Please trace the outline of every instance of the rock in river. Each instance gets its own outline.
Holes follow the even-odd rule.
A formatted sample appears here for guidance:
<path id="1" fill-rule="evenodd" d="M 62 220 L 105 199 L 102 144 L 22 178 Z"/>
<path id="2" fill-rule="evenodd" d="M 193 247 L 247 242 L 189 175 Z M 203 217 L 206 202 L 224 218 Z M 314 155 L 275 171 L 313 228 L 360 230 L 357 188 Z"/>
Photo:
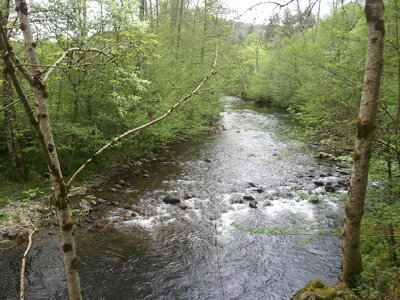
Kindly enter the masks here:
<path id="1" fill-rule="evenodd" d="M 249 202 L 249 207 L 255 209 L 257 208 L 257 201 L 253 201 Z"/>
<path id="2" fill-rule="evenodd" d="M 163 202 L 167 204 L 175 205 L 181 202 L 182 201 L 178 198 L 171 195 L 168 195 L 164 197 Z"/>
<path id="3" fill-rule="evenodd" d="M 247 201 L 252 201 L 256 199 L 251 195 L 245 195 L 244 194 L 243 199 Z"/>

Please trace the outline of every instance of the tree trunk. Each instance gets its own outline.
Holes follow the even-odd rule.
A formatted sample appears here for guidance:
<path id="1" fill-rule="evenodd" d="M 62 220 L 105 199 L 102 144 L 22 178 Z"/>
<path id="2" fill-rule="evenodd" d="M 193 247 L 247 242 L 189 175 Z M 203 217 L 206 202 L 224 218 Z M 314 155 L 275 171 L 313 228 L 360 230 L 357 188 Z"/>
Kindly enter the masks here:
<path id="1" fill-rule="evenodd" d="M 139 15 L 139 19 L 140 21 L 144 21 L 145 17 L 145 1 L 147 0 L 140 0 Z"/>
<path id="2" fill-rule="evenodd" d="M 27 172 L 24 161 L 19 139 L 16 135 L 16 112 L 15 108 L 12 104 L 9 108 L 4 111 L 4 115 L 5 131 L 8 151 L 10 155 L 13 167 L 16 173 L 18 180 L 22 182 L 27 179 Z M 12 86 L 7 74 L 3 75 L 3 95 L 4 107 L 12 103 Z"/>
<path id="3" fill-rule="evenodd" d="M 176 47 L 178 51 L 180 47 L 181 36 L 182 24 L 183 13 L 184 7 L 184 0 L 180 0 L 179 5 L 179 16 L 178 23 L 177 34 Z"/>
<path id="4" fill-rule="evenodd" d="M 351 288 L 357 286 L 358 279 L 362 271 L 362 259 L 360 249 L 360 230 L 361 220 L 364 210 L 364 205 L 368 178 L 369 164 L 371 155 L 376 116 L 381 74 L 382 70 L 383 62 L 384 28 L 383 13 L 383 0 L 366 0 L 365 13 L 368 26 L 368 48 L 365 67 L 364 80 L 359 113 L 356 124 L 357 128 L 357 135 L 354 153 L 354 161 L 351 178 L 349 192 L 349 196 L 345 208 L 345 213 L 342 248 L 343 254 L 343 268 L 342 279 L 345 284 Z"/>
<path id="5" fill-rule="evenodd" d="M 27 178 L 27 172 L 24 161 L 19 139 L 16 135 L 16 112 L 15 108 L 12 104 L 9 108 L 4 111 L 4 117 L 6 138 L 8 151 L 10 155 L 12 162 L 13 167 L 16 173 L 17 177 L 19 181 L 25 181 Z M 8 76 L 6 69 L 3 73 L 3 103 L 5 107 L 13 102 L 12 97 L 12 85 Z M 3 16 L 0 21 L 5 28 L 8 24 L 10 5 L 10 0 L 2 1 L 1 10 L 5 12 Z M 7 34 L 9 30 L 5 30 L 5 34 Z"/>
<path id="6" fill-rule="evenodd" d="M 208 28 L 208 7 L 209 9 L 208 1 L 210 0 L 204 0 L 204 4 L 203 29 L 202 45 L 201 46 L 200 58 L 201 64 L 203 63 L 205 54 L 205 43 L 206 35 Z"/>
<path id="7" fill-rule="evenodd" d="M 25 44 L 25 51 L 27 55 L 28 61 L 31 66 L 31 72 L 33 79 L 31 86 L 35 99 L 35 104 L 37 119 L 37 126 L 34 127 L 38 135 L 42 150 L 46 159 L 51 175 L 51 182 L 54 192 L 55 205 L 57 210 L 60 226 L 62 245 L 64 256 L 64 261 L 65 273 L 69 295 L 70 300 L 78 300 L 82 299 L 80 288 L 80 281 L 77 269 L 77 263 L 73 233 L 74 229 L 74 224 L 71 217 L 69 201 L 67 197 L 67 188 L 63 178 L 51 128 L 48 111 L 47 94 L 46 87 L 41 78 L 41 73 L 39 67 L 40 63 L 35 49 L 36 45 L 33 39 L 33 35 L 30 22 L 28 16 L 28 8 L 25 0 L 16 0 L 16 8 L 20 22 L 20 27 L 22 31 Z M 13 83 L 17 90 L 17 83 L 14 78 Z"/>

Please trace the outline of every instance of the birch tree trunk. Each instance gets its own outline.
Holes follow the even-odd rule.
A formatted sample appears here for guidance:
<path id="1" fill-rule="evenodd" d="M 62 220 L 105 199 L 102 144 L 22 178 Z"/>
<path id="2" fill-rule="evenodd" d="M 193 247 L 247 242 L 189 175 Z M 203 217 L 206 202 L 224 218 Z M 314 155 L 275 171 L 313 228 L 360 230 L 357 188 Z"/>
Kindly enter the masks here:
<path id="1" fill-rule="evenodd" d="M 56 208 L 60 225 L 60 230 L 62 243 L 62 247 L 64 254 L 64 266 L 69 295 L 70 300 L 77 300 L 82 299 L 80 288 L 80 281 L 77 269 L 77 263 L 73 233 L 74 229 L 74 224 L 71 217 L 69 201 L 67 197 L 67 188 L 64 181 L 55 145 L 49 118 L 46 87 L 41 77 L 41 73 L 39 67 L 40 63 L 35 49 L 36 45 L 34 41 L 31 26 L 28 15 L 28 8 L 25 0 L 16 0 L 16 8 L 25 44 L 25 50 L 31 69 L 30 69 L 33 82 L 31 86 L 34 95 L 38 126 L 36 128 L 38 136 L 42 139 L 41 143 L 41 147 L 44 154 L 51 174 L 51 182 L 53 189 Z"/>
<path id="2" fill-rule="evenodd" d="M 366 0 L 365 9 L 365 13 L 368 26 L 368 47 L 365 67 L 364 80 L 359 113 L 356 123 L 357 129 L 357 135 L 354 153 L 354 162 L 351 177 L 348 200 L 345 206 L 345 213 L 342 248 L 343 254 L 343 260 L 342 281 L 348 286 L 352 288 L 357 286 L 359 277 L 362 271 L 362 259 L 360 249 L 360 231 L 361 220 L 364 210 L 364 205 L 368 179 L 369 166 L 371 154 L 377 109 L 380 81 L 383 62 L 384 29 L 383 10 L 383 0 Z"/>

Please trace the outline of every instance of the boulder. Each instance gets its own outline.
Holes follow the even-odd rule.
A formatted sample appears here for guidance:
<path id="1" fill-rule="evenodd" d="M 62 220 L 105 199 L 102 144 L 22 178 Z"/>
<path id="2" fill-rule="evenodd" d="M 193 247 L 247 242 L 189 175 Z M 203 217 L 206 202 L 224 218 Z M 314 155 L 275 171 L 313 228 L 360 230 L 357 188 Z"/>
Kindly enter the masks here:
<path id="1" fill-rule="evenodd" d="M 125 181 L 121 179 L 121 180 L 118 181 L 118 184 L 121 186 L 125 185 L 127 183 Z"/>
<path id="2" fill-rule="evenodd" d="M 296 292 L 296 294 L 290 299 L 295 300 L 313 300 L 334 299 L 336 294 L 336 288 L 333 286 L 326 286 L 320 279 L 316 279 L 307 284 L 304 288 Z"/>
<path id="3" fill-rule="evenodd" d="M 258 193 L 263 193 L 264 191 L 264 189 L 262 188 L 258 188 L 254 190 Z"/>
<path id="4" fill-rule="evenodd" d="M 120 203 L 117 201 L 113 201 L 109 204 L 116 207 L 119 206 Z"/>
<path id="5" fill-rule="evenodd" d="M 102 204 L 108 202 L 105 200 L 100 198 L 100 199 L 97 200 L 98 203 Z"/>
<path id="6" fill-rule="evenodd" d="M 314 181 L 314 184 L 317 186 L 324 186 L 324 183 L 321 181 Z"/>
<path id="7" fill-rule="evenodd" d="M 187 200 L 187 199 L 191 199 L 197 197 L 195 195 L 190 193 L 186 193 L 183 198 Z"/>
<path id="8" fill-rule="evenodd" d="M 326 192 L 330 193 L 334 193 L 336 192 L 336 188 L 330 184 L 327 184 L 325 187 Z"/>
<path id="9" fill-rule="evenodd" d="M 245 195 L 244 194 L 243 199 L 247 201 L 252 201 L 256 199 L 251 195 Z"/>
<path id="10" fill-rule="evenodd" d="M 164 197 L 163 202 L 167 204 L 175 205 L 182 202 L 181 201 L 178 197 L 177 197 L 170 195 L 168 195 Z"/>
<path id="11" fill-rule="evenodd" d="M 122 168 L 125 169 L 129 169 L 132 167 L 128 164 L 124 164 L 120 167 Z"/>
<path id="12" fill-rule="evenodd" d="M 257 201 L 253 201 L 249 202 L 249 207 L 255 209 L 257 208 Z"/>
<path id="13" fill-rule="evenodd" d="M 114 187 L 115 188 L 117 189 L 121 189 L 123 187 L 119 184 L 115 184 Z"/>
<path id="14" fill-rule="evenodd" d="M 339 181 L 338 183 L 341 187 L 348 188 L 350 183 L 348 182 L 350 181 L 341 180 L 343 181 Z"/>
<path id="15" fill-rule="evenodd" d="M 308 202 L 315 204 L 320 203 L 321 201 L 321 199 L 316 195 L 311 196 L 308 200 Z"/>
<path id="16" fill-rule="evenodd" d="M 109 189 L 111 190 L 109 191 L 114 192 L 118 192 L 118 189 L 117 189 L 113 187 Z"/>
<path id="17" fill-rule="evenodd" d="M 146 173 L 145 173 L 141 176 L 144 178 L 150 178 L 150 175 Z"/>

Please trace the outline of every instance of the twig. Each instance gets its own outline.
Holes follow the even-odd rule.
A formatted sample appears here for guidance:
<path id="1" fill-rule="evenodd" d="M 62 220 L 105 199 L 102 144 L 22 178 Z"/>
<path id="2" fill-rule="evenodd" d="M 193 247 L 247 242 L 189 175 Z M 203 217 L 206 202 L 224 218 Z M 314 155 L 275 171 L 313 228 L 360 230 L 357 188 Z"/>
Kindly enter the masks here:
<path id="1" fill-rule="evenodd" d="M 17 100 L 16 100 L 12 102 L 0 109 L 0 113 L 1 112 L 20 102 L 21 100 L 19 99 Z"/>
<path id="2" fill-rule="evenodd" d="M 25 292 L 25 277 L 26 259 L 28 254 L 31 248 L 32 244 L 32 240 L 33 234 L 37 231 L 37 227 L 35 225 L 34 227 L 30 233 L 29 236 L 29 240 L 28 245 L 26 249 L 22 258 L 22 262 L 20 276 L 20 300 L 24 300 Z"/>
<path id="3" fill-rule="evenodd" d="M 68 190 L 76 178 L 88 165 L 91 162 L 99 155 L 107 149 L 118 142 L 122 139 L 134 133 L 150 126 L 166 118 L 170 114 L 179 106 L 194 95 L 199 93 L 200 89 L 208 79 L 212 77 L 215 73 L 215 68 L 217 64 L 218 54 L 218 43 L 217 43 L 215 52 L 215 56 L 213 65 L 210 71 L 191 92 L 184 96 L 179 99 L 169 110 L 159 117 L 140 126 L 133 129 L 129 130 L 113 139 L 105 145 L 90 157 L 71 177 L 66 186 Z"/>
<path id="4" fill-rule="evenodd" d="M 20 102 L 21 100 L 22 99 L 18 99 L 1 108 L 0 111 L 1 112 Z M 25 96 L 28 97 L 33 96 L 33 94 L 32 94 L 28 95 Z"/>
<path id="5" fill-rule="evenodd" d="M 261 5 L 264 5 L 271 4 L 275 5 L 275 8 L 277 8 L 281 9 L 286 6 L 287 6 L 295 1 L 294 0 L 290 0 L 287 2 L 282 4 L 278 2 L 274 1 L 266 1 L 260 2 L 256 4 L 255 4 L 248 8 L 241 14 L 236 17 L 235 20 L 239 19 L 243 16 L 248 12 L 253 10 L 255 8 Z"/>

